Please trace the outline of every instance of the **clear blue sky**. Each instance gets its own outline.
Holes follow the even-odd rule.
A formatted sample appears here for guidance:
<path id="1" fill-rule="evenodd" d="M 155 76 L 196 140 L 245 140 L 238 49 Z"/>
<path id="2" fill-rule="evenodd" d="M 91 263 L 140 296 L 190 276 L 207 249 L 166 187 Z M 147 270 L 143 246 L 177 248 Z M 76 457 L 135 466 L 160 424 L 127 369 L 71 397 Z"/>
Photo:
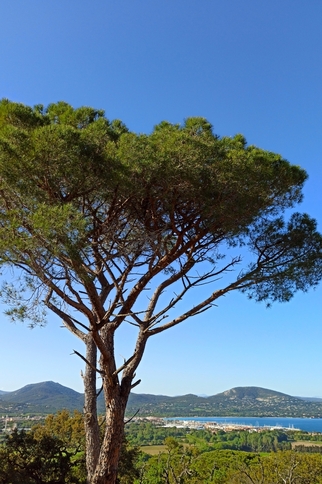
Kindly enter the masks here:
<path id="1" fill-rule="evenodd" d="M 321 30 L 322 4 L 321 0 L 242 0 L 123 0 L 119 1 L 105 0 L 11 0 L 0 5 L 0 96 L 31 105 L 65 100 L 74 106 L 87 105 L 104 109 L 108 118 L 120 118 L 135 132 L 148 132 L 161 120 L 179 123 L 186 117 L 198 115 L 208 118 L 218 135 L 244 134 L 250 143 L 281 154 L 291 162 L 305 168 L 310 173 L 301 210 L 316 217 L 322 231 L 322 34 Z M 232 294 L 218 301 L 218 307 L 150 340 L 145 357 L 137 375 L 142 381 L 136 392 L 174 395 L 188 393 L 215 394 L 236 386 L 260 386 L 295 395 L 322 396 L 322 335 L 321 312 L 322 287 L 307 294 L 297 294 L 289 304 L 277 304 L 268 310 L 262 305 L 249 302 L 242 294 Z M 3 315 L 1 321 L 0 370 L 0 390 L 13 391 L 29 383 L 52 380 L 82 392 L 80 373 L 82 362 L 71 354 L 73 349 L 83 350 L 81 344 L 52 316 L 46 328 L 30 330 L 24 325 L 11 325 Z M 118 355 L 127 355 L 132 335 L 125 330 L 119 339 Z"/>

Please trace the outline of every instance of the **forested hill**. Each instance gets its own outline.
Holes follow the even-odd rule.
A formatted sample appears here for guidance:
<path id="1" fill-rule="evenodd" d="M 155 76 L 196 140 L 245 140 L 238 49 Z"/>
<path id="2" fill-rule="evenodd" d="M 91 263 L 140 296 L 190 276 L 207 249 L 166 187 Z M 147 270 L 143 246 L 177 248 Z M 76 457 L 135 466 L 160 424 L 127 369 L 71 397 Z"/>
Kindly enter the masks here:
<path id="1" fill-rule="evenodd" d="M 134 412 L 140 407 L 140 415 L 181 416 L 246 416 L 313 417 L 322 417 L 322 401 L 307 401 L 310 399 L 305 399 L 258 387 L 237 387 L 216 395 L 205 398 L 190 394 L 176 397 L 169 397 L 150 395 L 131 394 L 127 408 L 129 413 Z"/>
<path id="2" fill-rule="evenodd" d="M 141 394 L 131 393 L 127 409 L 128 415 L 132 415 L 138 411 L 139 416 L 155 415 L 160 416 L 246 416 L 311 417 L 322 418 L 322 400 L 305 399 L 258 387 L 237 387 L 218 394 L 204 398 L 191 394 L 173 397 L 159 395 Z M 84 395 L 52 381 L 28 385 L 16 391 L 0 393 L 0 414 L 25 413 L 52 413 L 64 408 L 71 410 L 77 409 L 82 411 Z M 103 402 L 100 397 L 99 402 L 100 409 L 103 410 Z"/>
<path id="3" fill-rule="evenodd" d="M 12 392 L 7 392 L 4 394 L 0 394 L 0 413 L 5 408 L 9 409 L 11 405 L 15 409 L 23 412 L 52 413 L 60 409 L 65 408 L 72 410 L 77 409 L 82 410 L 84 395 L 67 387 L 51 381 L 38 383 L 26 385 L 22 388 Z"/>

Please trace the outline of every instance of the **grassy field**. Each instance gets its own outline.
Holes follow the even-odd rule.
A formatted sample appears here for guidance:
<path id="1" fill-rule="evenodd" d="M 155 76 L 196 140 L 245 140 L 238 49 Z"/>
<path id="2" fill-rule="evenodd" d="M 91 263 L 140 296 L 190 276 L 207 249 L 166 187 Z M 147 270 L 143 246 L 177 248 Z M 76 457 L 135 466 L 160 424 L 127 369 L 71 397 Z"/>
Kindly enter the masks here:
<path id="1" fill-rule="evenodd" d="M 164 445 L 147 445 L 145 446 L 141 446 L 140 449 L 143 452 L 150 455 L 157 455 L 162 452 L 165 452 L 166 450 L 166 446 Z"/>
<path id="2" fill-rule="evenodd" d="M 292 442 L 292 449 L 293 449 L 297 446 L 301 445 L 302 446 L 308 447 L 315 446 L 322 446 L 322 442 L 316 441 L 294 441 L 296 442 Z"/>
<path id="3" fill-rule="evenodd" d="M 166 452 L 167 450 L 167 446 L 162 444 L 163 445 L 145 445 L 140 447 L 140 450 L 145 453 L 151 455 L 158 455 L 159 453 Z M 191 444 L 184 443 L 182 444 L 184 448 L 185 449 L 192 446 L 191 445 Z"/>

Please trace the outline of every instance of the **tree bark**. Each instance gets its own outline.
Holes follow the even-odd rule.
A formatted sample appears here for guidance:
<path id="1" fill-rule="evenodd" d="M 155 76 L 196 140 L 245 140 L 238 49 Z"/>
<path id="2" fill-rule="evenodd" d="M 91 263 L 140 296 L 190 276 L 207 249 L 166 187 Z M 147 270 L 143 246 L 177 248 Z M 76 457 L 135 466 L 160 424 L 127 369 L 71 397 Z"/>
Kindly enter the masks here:
<path id="1" fill-rule="evenodd" d="M 86 440 L 86 457 L 87 477 L 88 483 L 91 483 L 98 462 L 100 450 L 100 442 L 99 427 L 97 415 L 97 392 L 96 387 L 97 373 L 95 369 L 97 362 L 97 348 L 91 334 L 88 334 L 86 338 L 86 358 L 87 362 L 85 370 L 84 383 L 85 396 L 84 403 L 84 420 Z"/>
<path id="2" fill-rule="evenodd" d="M 116 383 L 114 385 L 108 384 L 108 389 L 104 384 L 104 389 L 106 409 L 106 426 L 99 457 L 95 472 L 89 484 L 115 484 L 117 478 L 117 474 L 121 448 L 124 436 L 124 416 L 129 393 L 130 389 L 123 394 L 120 384 Z"/>

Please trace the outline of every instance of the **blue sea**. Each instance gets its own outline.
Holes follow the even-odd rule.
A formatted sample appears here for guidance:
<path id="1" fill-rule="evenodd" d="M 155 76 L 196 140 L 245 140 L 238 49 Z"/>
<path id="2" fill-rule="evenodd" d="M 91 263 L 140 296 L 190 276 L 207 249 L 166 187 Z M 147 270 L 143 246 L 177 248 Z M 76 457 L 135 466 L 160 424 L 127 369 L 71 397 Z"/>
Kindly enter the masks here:
<path id="1" fill-rule="evenodd" d="M 182 417 L 177 418 L 166 418 L 167 421 L 175 420 L 180 421 L 193 421 L 202 423 L 209 422 L 215 422 L 223 424 L 229 424 L 231 423 L 241 425 L 249 425 L 257 427 L 280 427 L 292 429 L 298 429 L 310 432 L 322 432 L 322 419 L 320 418 L 315 419 L 301 418 L 277 418 L 271 417 L 267 418 L 253 417 L 197 417 L 193 418 L 189 417 L 186 418 Z"/>

